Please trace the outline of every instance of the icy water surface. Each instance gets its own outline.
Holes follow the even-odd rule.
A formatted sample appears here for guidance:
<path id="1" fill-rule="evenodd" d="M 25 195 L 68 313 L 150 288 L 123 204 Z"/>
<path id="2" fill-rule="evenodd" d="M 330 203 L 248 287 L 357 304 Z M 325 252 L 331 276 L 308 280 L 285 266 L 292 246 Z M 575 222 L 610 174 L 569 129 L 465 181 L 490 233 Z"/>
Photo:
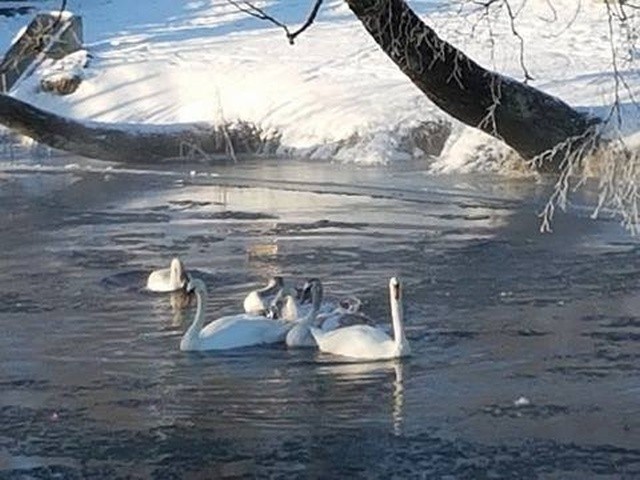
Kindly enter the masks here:
<path id="1" fill-rule="evenodd" d="M 545 185 L 490 176 L 430 178 L 418 167 L 360 169 L 326 164 L 259 162 L 226 167 L 171 165 L 144 170 L 107 169 L 100 163 L 34 168 L 27 162 L 6 162 L 0 171 L 0 328 L 0 478 L 513 478 L 640 478 L 640 258 L 638 241 L 625 235 L 614 221 L 590 220 L 588 210 L 577 206 L 557 219 L 554 235 L 539 235 L 537 214 L 546 195 Z M 289 351 L 283 347 L 246 349 L 223 354 L 184 354 L 177 348 L 194 310 L 175 314 L 168 296 L 143 291 L 146 273 L 164 265 L 177 254 L 209 285 L 208 313 L 218 315 L 238 312 L 244 293 L 275 273 L 296 279 L 321 277 L 328 295 L 356 294 L 369 312 L 384 323 L 388 317 L 387 280 L 396 273 L 404 280 L 407 334 L 415 355 L 405 361 L 362 364 L 345 363 L 312 351 Z"/>

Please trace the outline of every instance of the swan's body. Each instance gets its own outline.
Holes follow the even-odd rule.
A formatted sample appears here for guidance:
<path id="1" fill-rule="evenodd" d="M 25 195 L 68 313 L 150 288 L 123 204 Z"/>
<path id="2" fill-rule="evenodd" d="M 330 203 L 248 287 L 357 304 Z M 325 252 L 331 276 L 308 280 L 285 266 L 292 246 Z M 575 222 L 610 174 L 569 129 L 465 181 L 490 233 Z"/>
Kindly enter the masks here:
<path id="1" fill-rule="evenodd" d="M 283 287 L 283 279 L 279 275 L 271 278 L 266 286 L 261 289 L 252 291 L 244 298 L 243 307 L 246 314 L 263 315 L 268 309 L 274 297 Z"/>
<path id="2" fill-rule="evenodd" d="M 187 275 L 182 263 L 178 258 L 174 258 L 171 262 L 170 267 L 153 271 L 150 274 L 147 281 L 147 289 L 154 292 L 163 292 L 163 293 L 176 291 L 184 288 L 187 282 Z"/>
<path id="3" fill-rule="evenodd" d="M 332 354 L 364 360 L 379 360 L 397 358 L 410 355 L 410 348 L 403 331 L 401 288 L 398 278 L 392 277 L 389 284 L 394 339 L 382 330 L 368 325 L 356 325 L 337 329 L 332 331 L 326 332 L 318 328 L 311 328 L 311 332 L 321 351 Z"/>
<path id="4" fill-rule="evenodd" d="M 263 316 L 244 314 L 222 317 L 204 326 L 204 301 L 206 294 L 206 287 L 200 279 L 192 279 L 186 289 L 195 291 L 197 302 L 197 309 L 194 321 L 181 340 L 180 350 L 188 351 L 224 350 L 228 349 L 282 342 L 293 324 L 285 320 L 270 319 Z"/>
<path id="5" fill-rule="evenodd" d="M 316 343 L 311 333 L 310 328 L 315 322 L 322 302 L 323 292 L 321 282 L 317 279 L 311 279 L 305 286 L 305 290 L 310 292 L 312 303 L 311 310 L 305 315 L 299 317 L 297 312 L 295 312 L 296 319 L 296 323 L 288 333 L 286 337 L 286 343 L 288 347 L 315 347 Z M 295 303 L 294 301 L 291 308 L 295 308 Z"/>
<path id="6" fill-rule="evenodd" d="M 327 332 L 346 327 L 360 325 L 373 325 L 373 324 L 369 317 L 362 313 L 358 312 L 353 313 L 341 311 L 339 308 L 325 315 L 319 315 L 317 319 L 316 324 L 323 332 Z"/>

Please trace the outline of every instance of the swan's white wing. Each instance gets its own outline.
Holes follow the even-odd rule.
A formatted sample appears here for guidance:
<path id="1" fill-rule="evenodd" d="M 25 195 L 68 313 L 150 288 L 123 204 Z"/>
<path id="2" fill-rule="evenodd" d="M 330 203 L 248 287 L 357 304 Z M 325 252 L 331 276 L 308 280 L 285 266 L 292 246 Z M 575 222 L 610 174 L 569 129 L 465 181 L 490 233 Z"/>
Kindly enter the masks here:
<path id="1" fill-rule="evenodd" d="M 252 291 L 244 298 L 243 306 L 245 313 L 252 314 L 263 312 L 266 308 L 266 304 L 260 296 L 256 291 Z"/>
<path id="2" fill-rule="evenodd" d="M 340 315 L 334 314 L 330 314 L 323 317 L 319 317 L 319 321 L 321 322 L 320 328 L 325 332 L 329 332 L 330 331 L 335 330 L 341 327 L 341 321 Z"/>
<path id="3" fill-rule="evenodd" d="M 234 316 L 223 317 L 209 324 L 200 331 L 199 339 L 202 350 L 226 349 L 281 342 L 284 340 L 291 326 L 290 322 L 268 319 L 264 317 L 247 315 L 238 315 Z"/>
<path id="4" fill-rule="evenodd" d="M 171 283 L 171 272 L 169 268 L 152 271 L 148 278 L 147 283 L 147 288 L 152 291 L 157 292 L 170 292 L 179 289 L 181 285 L 176 285 Z"/>
<path id="5" fill-rule="evenodd" d="M 367 325 L 357 325 L 326 332 L 312 327 L 311 331 L 321 351 L 332 354 L 364 359 L 375 359 L 392 358 L 395 354 L 396 348 L 395 343 L 390 336 L 381 330 Z"/>
<path id="6" fill-rule="evenodd" d="M 321 328 L 325 333 L 340 328 L 358 325 L 372 325 L 373 322 L 365 315 L 359 312 L 355 313 L 340 311 L 335 311 L 331 313 L 323 316 L 318 316 L 318 322 Z"/>

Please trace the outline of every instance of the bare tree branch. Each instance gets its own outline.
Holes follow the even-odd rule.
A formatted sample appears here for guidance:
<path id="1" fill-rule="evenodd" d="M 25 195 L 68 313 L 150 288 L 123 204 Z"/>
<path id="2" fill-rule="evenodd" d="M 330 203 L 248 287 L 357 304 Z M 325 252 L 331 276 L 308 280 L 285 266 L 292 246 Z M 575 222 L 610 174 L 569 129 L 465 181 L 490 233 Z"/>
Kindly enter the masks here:
<path id="1" fill-rule="evenodd" d="M 303 32 L 314 22 L 316 17 L 323 2 L 323 0 L 317 0 L 310 14 L 307 19 L 304 23 L 299 29 L 288 35 L 289 42 L 293 45 L 294 41 L 297 36 Z"/>
<path id="2" fill-rule="evenodd" d="M 265 12 L 264 10 L 254 5 L 248 1 L 244 1 L 241 3 L 235 0 L 227 0 L 227 2 L 234 6 L 240 11 L 261 20 L 268 21 L 283 29 L 290 44 L 294 45 L 296 38 L 313 24 L 323 2 L 323 0 L 316 0 L 314 5 L 309 15 L 301 27 L 296 30 L 291 32 L 288 26 Z"/>
<path id="3" fill-rule="evenodd" d="M 525 85 L 529 80 L 533 80 L 533 77 L 529 73 L 527 68 L 526 68 L 524 56 L 525 46 L 524 38 L 522 36 L 516 28 L 515 23 L 516 13 L 515 15 L 508 0 L 503 0 L 506 7 L 510 21 L 510 24 L 513 35 L 517 37 L 520 43 L 519 58 L 520 65 L 523 71 L 525 77 L 524 81 Z"/>

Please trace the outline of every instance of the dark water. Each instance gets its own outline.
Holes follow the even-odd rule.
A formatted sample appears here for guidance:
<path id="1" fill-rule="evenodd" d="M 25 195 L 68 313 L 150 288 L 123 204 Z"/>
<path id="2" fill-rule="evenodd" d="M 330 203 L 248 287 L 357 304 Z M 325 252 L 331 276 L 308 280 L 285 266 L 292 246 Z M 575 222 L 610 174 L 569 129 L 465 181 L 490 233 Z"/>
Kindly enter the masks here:
<path id="1" fill-rule="evenodd" d="M 109 169 L 95 161 L 91 167 L 32 167 L 16 161 L 1 164 L 0 197 L 0 478 L 511 478 L 640 478 L 640 244 L 611 220 L 589 220 L 589 210 L 577 205 L 556 220 L 554 235 L 539 235 L 537 214 L 547 193 L 544 183 L 487 176 L 430 177 L 416 167 L 362 169 L 326 164 L 264 162 L 221 168 L 177 164 L 144 171 Z M 249 349 L 222 354 L 179 353 L 178 342 L 194 311 L 174 314 L 168 296 L 143 292 L 146 272 L 165 265 L 177 254 L 210 285 L 209 314 L 218 315 L 236 312 L 245 293 L 272 273 L 300 279 L 316 275 L 324 280 L 327 294 L 357 294 L 371 314 L 384 322 L 388 319 L 387 278 L 397 273 L 405 281 L 406 325 L 415 356 L 402 362 L 349 364 L 309 351 L 289 351 L 282 347 Z M 523 395 L 529 405 L 514 403 Z"/>

